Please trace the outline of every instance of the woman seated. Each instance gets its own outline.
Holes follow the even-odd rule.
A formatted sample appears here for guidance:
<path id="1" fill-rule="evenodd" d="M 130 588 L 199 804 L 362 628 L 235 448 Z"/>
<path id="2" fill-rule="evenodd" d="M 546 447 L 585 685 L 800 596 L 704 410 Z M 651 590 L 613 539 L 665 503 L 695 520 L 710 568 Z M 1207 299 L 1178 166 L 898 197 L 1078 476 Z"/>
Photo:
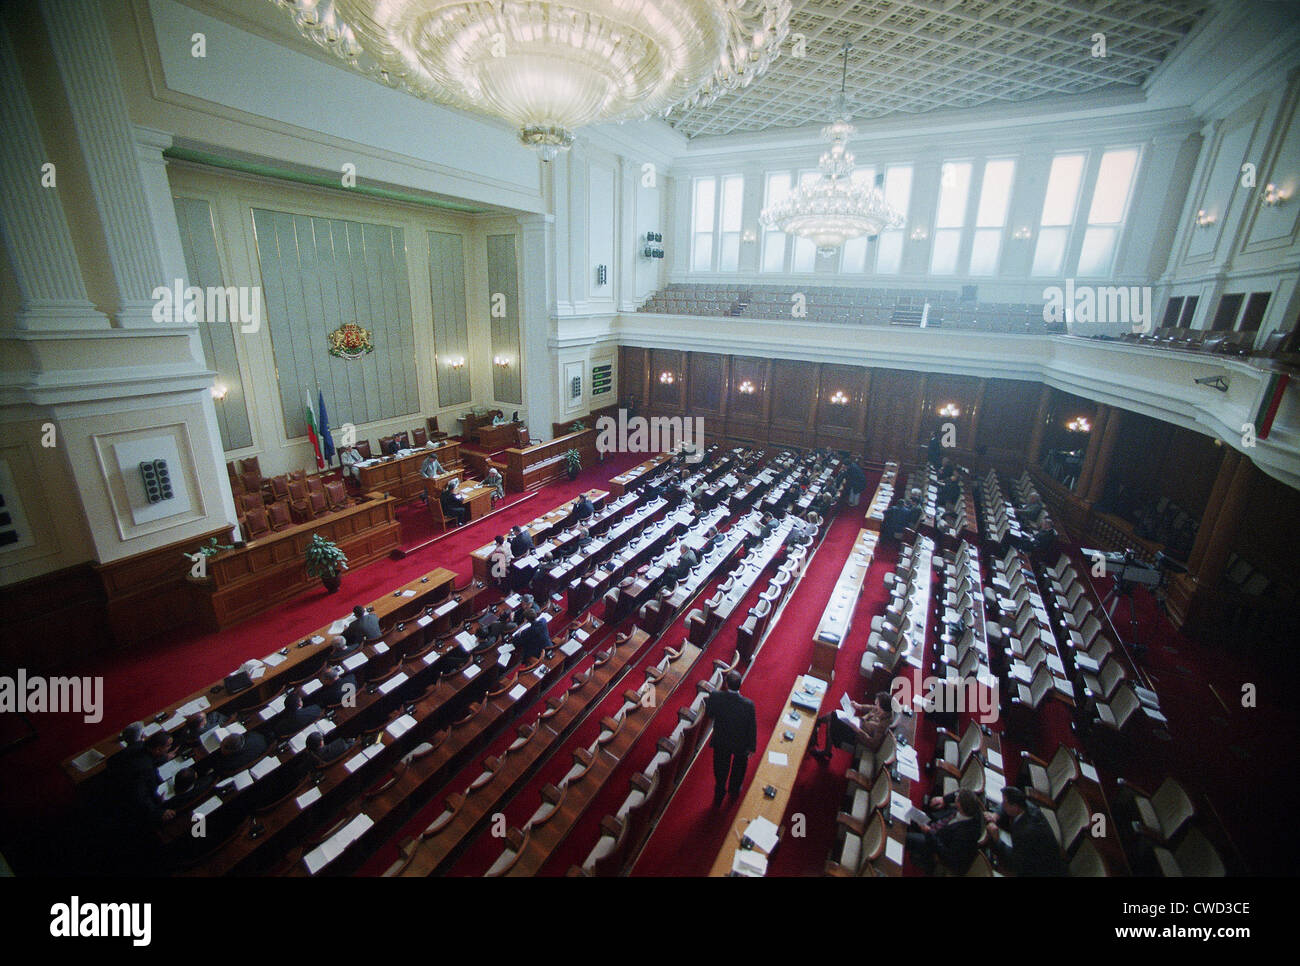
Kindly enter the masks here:
<path id="1" fill-rule="evenodd" d="M 484 477 L 483 484 L 492 488 L 492 494 L 491 499 L 493 504 L 504 498 L 504 482 L 500 472 L 494 467 L 490 467 Z"/>

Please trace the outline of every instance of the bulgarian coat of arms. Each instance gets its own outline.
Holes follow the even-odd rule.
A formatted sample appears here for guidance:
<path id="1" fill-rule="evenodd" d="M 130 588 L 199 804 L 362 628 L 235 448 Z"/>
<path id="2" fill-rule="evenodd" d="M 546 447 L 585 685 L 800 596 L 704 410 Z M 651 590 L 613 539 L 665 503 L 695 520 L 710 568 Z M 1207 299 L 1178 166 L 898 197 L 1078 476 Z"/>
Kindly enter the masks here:
<path id="1" fill-rule="evenodd" d="M 375 350 L 369 331 L 356 323 L 345 323 L 328 335 L 330 355 L 346 359 L 356 359 Z"/>

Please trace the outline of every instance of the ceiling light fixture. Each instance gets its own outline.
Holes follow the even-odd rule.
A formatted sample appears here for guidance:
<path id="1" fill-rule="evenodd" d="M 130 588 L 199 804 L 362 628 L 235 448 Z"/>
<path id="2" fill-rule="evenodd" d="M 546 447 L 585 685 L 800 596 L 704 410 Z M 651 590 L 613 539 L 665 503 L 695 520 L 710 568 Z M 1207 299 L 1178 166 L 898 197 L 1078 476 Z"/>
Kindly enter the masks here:
<path id="1" fill-rule="evenodd" d="M 833 103 L 833 122 L 822 129 L 822 135 L 832 146 L 818 159 L 822 175 L 817 181 L 798 186 L 783 199 L 765 208 L 760 219 L 763 225 L 813 241 L 820 255 L 834 254 L 846 241 L 863 236 L 876 236 L 885 228 L 902 228 L 903 217 L 886 202 L 880 186 L 884 176 L 877 176 L 877 186 L 866 186 L 853 183 L 854 155 L 847 148 L 848 140 L 855 132 L 847 105 L 846 83 L 848 54 L 852 45 L 845 43 L 841 90 Z"/>
<path id="2" fill-rule="evenodd" d="M 706 105 L 724 93 L 745 87 L 768 69 L 789 33 L 790 0 L 658 0 L 654 3 L 601 0 L 353 0 L 269 0 L 288 10 L 302 35 L 391 87 L 461 109 L 502 119 L 514 126 L 522 143 L 538 148 L 545 162 L 573 144 L 574 130 L 585 125 L 666 115 L 677 105 Z"/>

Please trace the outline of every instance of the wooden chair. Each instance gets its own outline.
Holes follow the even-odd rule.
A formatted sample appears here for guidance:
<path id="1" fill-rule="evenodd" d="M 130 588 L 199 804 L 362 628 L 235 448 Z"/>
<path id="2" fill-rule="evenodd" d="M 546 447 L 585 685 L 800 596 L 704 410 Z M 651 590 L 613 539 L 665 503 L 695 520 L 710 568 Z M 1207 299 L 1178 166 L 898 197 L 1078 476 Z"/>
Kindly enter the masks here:
<path id="1" fill-rule="evenodd" d="M 308 498 L 309 518 L 313 518 L 321 516 L 327 513 L 332 509 L 323 489 L 314 489 L 308 488 Z"/>
<path id="2" fill-rule="evenodd" d="M 239 496 L 236 501 L 237 507 L 240 513 L 245 515 L 253 509 L 265 511 L 265 503 L 259 490 L 254 492 L 247 492 Z"/>
<path id="3" fill-rule="evenodd" d="M 294 523 L 287 502 L 280 501 L 268 505 L 266 509 L 268 522 L 272 531 L 279 531 L 287 528 Z"/>
<path id="4" fill-rule="evenodd" d="M 272 531 L 266 509 L 262 507 L 253 507 L 245 511 L 244 518 L 244 534 L 247 539 L 252 540 L 270 535 Z"/>
<path id="5" fill-rule="evenodd" d="M 347 506 L 349 502 L 345 484 L 339 480 L 331 480 L 325 484 L 324 493 L 330 510 L 338 510 Z"/>
<path id="6" fill-rule="evenodd" d="M 239 462 L 239 469 L 241 474 L 255 473 L 261 479 L 261 474 L 259 458 L 255 456 L 242 459 Z"/>
<path id="7" fill-rule="evenodd" d="M 379 446 L 381 455 L 388 455 L 395 438 L 394 436 L 380 437 Z"/>
<path id="8" fill-rule="evenodd" d="M 290 481 L 288 485 L 288 505 L 295 522 L 303 522 L 313 518 L 309 501 L 308 492 L 305 482 L 299 481 Z"/>
<path id="9" fill-rule="evenodd" d="M 425 447 L 428 441 L 428 432 L 423 428 L 417 428 L 412 431 L 412 443 L 415 448 L 420 448 Z"/>
<path id="10" fill-rule="evenodd" d="M 440 500 L 431 497 L 428 501 L 428 506 L 433 522 L 439 527 L 440 531 L 445 532 L 451 523 L 444 514 Z"/>
<path id="11" fill-rule="evenodd" d="M 428 417 L 426 421 L 427 422 L 429 438 L 435 440 L 448 438 L 448 434 L 439 430 L 438 425 L 438 419 L 435 415 L 434 417 Z"/>
<path id="12" fill-rule="evenodd" d="M 270 491 L 271 496 L 269 502 L 274 502 L 288 500 L 290 496 L 289 491 L 289 480 L 287 474 L 281 474 L 266 481 Z"/>
<path id="13" fill-rule="evenodd" d="M 372 458 L 371 446 L 369 440 L 359 440 L 355 445 L 355 449 L 362 458 L 367 460 Z"/>
<path id="14" fill-rule="evenodd" d="M 247 493 L 256 493 L 260 494 L 262 492 L 263 480 L 260 473 L 251 472 L 241 474 L 241 478 L 244 488 Z"/>
<path id="15" fill-rule="evenodd" d="M 401 449 L 411 449 L 409 435 L 405 430 L 394 434 L 393 438 Z"/>

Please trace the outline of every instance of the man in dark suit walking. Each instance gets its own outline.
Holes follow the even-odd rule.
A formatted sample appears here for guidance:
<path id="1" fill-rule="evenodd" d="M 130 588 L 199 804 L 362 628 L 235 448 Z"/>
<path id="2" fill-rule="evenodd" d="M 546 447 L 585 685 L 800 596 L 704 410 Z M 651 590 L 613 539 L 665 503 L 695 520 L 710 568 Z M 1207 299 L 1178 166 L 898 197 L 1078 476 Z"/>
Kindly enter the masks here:
<path id="1" fill-rule="evenodd" d="M 753 702 L 739 693 L 742 677 L 737 670 L 727 672 L 724 689 L 710 694 L 705 705 L 705 713 L 714 721 L 711 741 L 715 782 L 713 805 L 715 809 L 721 805 L 725 792 L 734 797 L 739 795 L 747 768 L 748 757 L 756 748 L 756 714 Z"/>

